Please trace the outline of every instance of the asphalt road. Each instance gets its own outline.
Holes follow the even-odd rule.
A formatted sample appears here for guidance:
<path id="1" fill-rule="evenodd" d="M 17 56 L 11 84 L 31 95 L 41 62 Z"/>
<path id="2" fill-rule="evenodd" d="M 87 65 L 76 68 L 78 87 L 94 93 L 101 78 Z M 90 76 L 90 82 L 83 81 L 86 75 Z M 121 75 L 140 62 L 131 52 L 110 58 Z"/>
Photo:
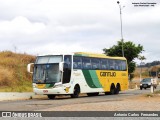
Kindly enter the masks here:
<path id="1" fill-rule="evenodd" d="M 74 98 L 76 99 L 69 97 L 71 96 L 64 96 L 58 97 L 53 100 L 49 100 L 48 98 L 42 98 L 26 100 L 22 100 L 8 101 L 0 101 L 0 111 L 37 111 L 44 110 L 48 108 L 53 108 L 59 106 L 74 104 L 94 103 L 101 102 L 114 101 L 116 102 L 121 100 L 127 97 L 140 95 L 143 94 L 147 94 L 151 92 L 151 91 L 149 88 L 145 90 L 144 89 L 142 90 L 136 89 L 138 90 L 129 90 L 121 92 L 117 95 L 106 95 L 102 93 L 98 96 L 89 97 L 85 94 L 82 95 L 78 98 Z M 160 86 L 158 86 L 156 90 L 160 90 Z"/>

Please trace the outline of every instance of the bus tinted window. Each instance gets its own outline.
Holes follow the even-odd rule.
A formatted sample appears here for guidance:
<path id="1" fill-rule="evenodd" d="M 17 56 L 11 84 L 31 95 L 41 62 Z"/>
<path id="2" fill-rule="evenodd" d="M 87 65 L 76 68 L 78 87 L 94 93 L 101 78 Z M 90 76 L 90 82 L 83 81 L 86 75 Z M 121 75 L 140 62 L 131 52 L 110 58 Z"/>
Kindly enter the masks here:
<path id="1" fill-rule="evenodd" d="M 83 65 L 83 69 L 91 69 L 92 68 L 91 65 L 91 59 L 89 58 L 83 58 L 82 61 Z"/>
<path id="2" fill-rule="evenodd" d="M 73 69 L 82 69 L 82 58 L 80 57 L 74 57 L 73 60 Z"/>
<path id="3" fill-rule="evenodd" d="M 73 69 L 81 69 L 96 70 L 111 70 L 122 71 L 126 71 L 127 69 L 126 61 L 124 60 L 110 59 L 100 58 L 84 57 L 78 56 L 74 56 L 73 59 Z"/>
<path id="4" fill-rule="evenodd" d="M 108 60 L 109 70 L 115 70 L 115 60 L 109 59 Z"/>
<path id="5" fill-rule="evenodd" d="M 122 68 L 121 65 L 122 67 L 121 60 L 115 60 L 115 67 L 114 65 L 115 70 L 122 70 Z"/>
<path id="6" fill-rule="evenodd" d="M 127 70 L 126 61 L 122 60 L 116 60 L 110 59 L 108 60 L 109 70 L 112 70 L 123 71 Z"/>
<path id="7" fill-rule="evenodd" d="M 68 68 L 71 69 L 71 66 L 72 62 L 71 64 L 72 59 L 71 61 L 71 56 L 69 55 L 65 55 L 64 58 L 64 68 Z"/>
<path id="8" fill-rule="evenodd" d="M 100 60 L 96 58 L 93 58 L 91 59 L 92 69 L 100 69 Z"/>
<path id="9" fill-rule="evenodd" d="M 126 71 L 127 69 L 126 61 L 122 60 L 121 63 L 121 69 L 122 71 Z"/>
<path id="10" fill-rule="evenodd" d="M 108 66 L 108 59 L 101 59 L 101 69 L 103 70 L 105 70 L 109 69 Z"/>

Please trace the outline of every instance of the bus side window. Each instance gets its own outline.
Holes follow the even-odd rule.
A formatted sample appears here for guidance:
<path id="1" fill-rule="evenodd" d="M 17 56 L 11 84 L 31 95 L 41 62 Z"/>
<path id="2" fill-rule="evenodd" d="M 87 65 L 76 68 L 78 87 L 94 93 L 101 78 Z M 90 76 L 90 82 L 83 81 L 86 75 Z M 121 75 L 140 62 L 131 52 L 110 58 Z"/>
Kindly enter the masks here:
<path id="1" fill-rule="evenodd" d="M 74 57 L 73 60 L 73 69 L 81 69 L 82 67 L 82 61 L 81 57 Z"/>
<path id="2" fill-rule="evenodd" d="M 90 58 L 83 58 L 82 62 L 83 60 L 83 69 L 91 69 L 91 63 Z"/>
<path id="3" fill-rule="evenodd" d="M 121 61 L 119 60 L 115 60 L 115 70 L 121 70 Z"/>
<path id="4" fill-rule="evenodd" d="M 108 68 L 108 63 L 107 59 L 101 59 L 101 69 L 103 70 L 107 70 Z"/>
<path id="5" fill-rule="evenodd" d="M 115 70 L 115 65 L 114 60 L 110 59 L 109 62 L 109 70 Z"/>
<path id="6" fill-rule="evenodd" d="M 96 70 L 100 69 L 100 60 L 96 58 L 92 58 L 91 61 L 92 65 L 92 69 Z"/>
<path id="7" fill-rule="evenodd" d="M 77 62 L 73 62 L 73 67 L 74 69 L 78 68 Z"/>
<path id="8" fill-rule="evenodd" d="M 121 61 L 122 69 L 122 71 L 126 71 L 127 70 L 126 61 Z"/>

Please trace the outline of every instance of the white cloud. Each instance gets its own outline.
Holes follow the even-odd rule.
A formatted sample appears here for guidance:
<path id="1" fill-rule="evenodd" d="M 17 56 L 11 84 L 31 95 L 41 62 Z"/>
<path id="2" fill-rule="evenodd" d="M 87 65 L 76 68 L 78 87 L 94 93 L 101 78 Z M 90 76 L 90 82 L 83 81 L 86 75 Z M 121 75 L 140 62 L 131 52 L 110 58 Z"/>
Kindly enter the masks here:
<path id="1" fill-rule="evenodd" d="M 22 16 L 17 16 L 17 17 L 10 21 L 0 21 L 0 27 L 1 25 L 0 30 L 0 32 L 6 34 L 4 35 L 9 34 L 7 35 L 13 34 L 11 35 L 20 33 L 29 34 L 34 34 L 44 29 L 45 29 L 45 25 L 42 23 L 32 23 L 26 18 Z"/>

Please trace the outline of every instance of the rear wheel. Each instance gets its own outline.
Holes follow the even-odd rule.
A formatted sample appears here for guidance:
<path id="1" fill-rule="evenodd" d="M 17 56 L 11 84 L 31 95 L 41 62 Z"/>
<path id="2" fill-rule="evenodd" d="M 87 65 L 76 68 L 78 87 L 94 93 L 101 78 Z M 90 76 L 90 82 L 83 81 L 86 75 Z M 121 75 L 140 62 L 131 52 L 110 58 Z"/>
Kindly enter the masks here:
<path id="1" fill-rule="evenodd" d="M 74 98 L 78 98 L 80 93 L 80 89 L 79 85 L 77 85 L 74 87 L 74 91 L 72 95 L 71 93 L 71 97 Z"/>
<path id="2" fill-rule="evenodd" d="M 119 94 L 120 89 L 120 85 L 118 84 L 115 89 L 115 94 Z"/>
<path id="3" fill-rule="evenodd" d="M 110 95 L 116 94 L 115 93 L 115 86 L 113 84 L 110 89 Z"/>
<path id="4" fill-rule="evenodd" d="M 105 95 L 111 95 L 115 94 L 116 90 L 115 86 L 114 85 L 113 83 L 110 88 L 110 92 L 105 92 Z"/>
<path id="5" fill-rule="evenodd" d="M 49 99 L 54 99 L 55 97 L 55 95 L 47 95 Z"/>

